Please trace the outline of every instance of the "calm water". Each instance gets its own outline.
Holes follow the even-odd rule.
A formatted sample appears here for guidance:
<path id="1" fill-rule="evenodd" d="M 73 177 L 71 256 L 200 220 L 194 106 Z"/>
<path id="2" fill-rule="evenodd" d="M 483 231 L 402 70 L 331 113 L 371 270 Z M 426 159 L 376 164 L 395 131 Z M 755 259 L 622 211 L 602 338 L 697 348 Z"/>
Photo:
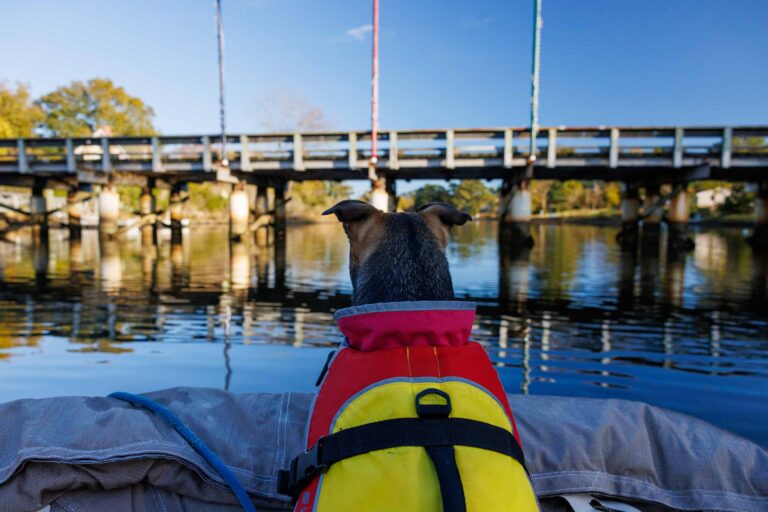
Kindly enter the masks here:
<path id="1" fill-rule="evenodd" d="M 139 392 L 181 385 L 225 388 L 235 391 L 310 391 L 329 350 L 340 340 L 332 321 L 332 311 L 350 304 L 346 241 L 339 225 L 289 227 L 285 249 L 277 250 L 227 245 L 227 228 L 191 230 L 177 247 L 164 238 L 157 247 L 144 247 L 138 238 L 100 244 L 96 232 L 84 232 L 82 242 L 70 243 L 65 232 L 52 230 L 47 248 L 24 232 L 10 242 L 0 242 L 0 400 L 58 395 L 104 395 L 116 390 Z M 695 232 L 696 250 L 684 255 L 666 253 L 665 240 L 632 253 L 622 252 L 613 240 L 616 227 L 538 225 L 532 229 L 537 245 L 530 251 L 500 255 L 494 222 L 477 222 L 459 230 L 448 250 L 457 294 L 480 303 L 474 337 L 486 345 L 509 392 L 641 400 L 698 416 L 768 446 L 768 349 L 767 260 L 754 257 L 736 228 Z"/>

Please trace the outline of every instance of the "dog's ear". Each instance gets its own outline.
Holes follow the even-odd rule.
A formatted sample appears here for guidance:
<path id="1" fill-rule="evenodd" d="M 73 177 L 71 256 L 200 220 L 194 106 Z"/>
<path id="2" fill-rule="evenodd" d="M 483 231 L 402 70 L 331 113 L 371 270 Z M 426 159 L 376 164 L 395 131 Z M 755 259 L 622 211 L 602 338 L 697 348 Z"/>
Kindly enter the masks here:
<path id="1" fill-rule="evenodd" d="M 386 223 L 385 214 L 370 204 L 356 200 L 345 200 L 326 210 L 322 215 L 334 214 L 342 224 L 350 242 L 351 256 L 350 262 L 353 268 L 362 263 L 375 250 L 383 235 Z"/>
<path id="2" fill-rule="evenodd" d="M 335 214 L 340 222 L 345 224 L 364 220 L 379 211 L 374 207 L 366 202 L 355 200 L 344 200 L 323 212 L 322 215 Z"/>
<path id="3" fill-rule="evenodd" d="M 454 226 L 459 226 L 464 224 L 472 219 L 471 215 L 456 208 L 450 204 L 439 202 L 435 202 L 425 204 L 417 208 L 417 212 L 424 220 L 429 228 L 438 240 L 444 249 L 447 245 L 449 240 L 450 228 Z"/>

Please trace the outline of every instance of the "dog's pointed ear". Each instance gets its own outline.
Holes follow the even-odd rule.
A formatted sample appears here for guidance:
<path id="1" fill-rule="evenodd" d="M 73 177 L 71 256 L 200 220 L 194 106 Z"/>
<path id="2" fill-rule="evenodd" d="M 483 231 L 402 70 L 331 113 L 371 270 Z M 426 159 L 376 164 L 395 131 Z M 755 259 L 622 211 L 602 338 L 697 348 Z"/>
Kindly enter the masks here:
<path id="1" fill-rule="evenodd" d="M 425 204 L 417 208 L 417 212 L 424 220 L 429 228 L 433 233 L 441 244 L 444 249 L 447 245 L 449 240 L 450 228 L 454 226 L 459 226 L 464 224 L 472 219 L 471 215 L 458 209 L 448 203 L 436 202 Z"/>
<path id="2" fill-rule="evenodd" d="M 361 221 L 366 219 L 379 211 L 376 208 L 366 202 L 355 200 L 344 200 L 323 212 L 322 215 L 335 214 L 338 220 L 345 224 Z"/>
<path id="3" fill-rule="evenodd" d="M 325 211 L 323 215 L 335 214 L 338 219 L 342 224 L 350 243 L 350 266 L 353 279 L 360 265 L 375 251 L 383 236 L 386 215 L 375 207 L 362 201 L 354 200 L 344 200 Z"/>

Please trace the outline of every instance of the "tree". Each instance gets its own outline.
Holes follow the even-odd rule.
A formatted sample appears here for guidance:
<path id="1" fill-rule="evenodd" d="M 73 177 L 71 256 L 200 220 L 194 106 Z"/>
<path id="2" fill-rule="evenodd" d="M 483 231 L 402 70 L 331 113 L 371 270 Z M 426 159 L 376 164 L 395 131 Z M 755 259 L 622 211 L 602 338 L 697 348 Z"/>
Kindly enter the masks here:
<path id="1" fill-rule="evenodd" d="M 322 108 L 313 106 L 301 96 L 286 90 L 272 92 L 259 100 L 257 108 L 257 116 L 259 127 L 265 131 L 272 132 L 315 131 L 328 129 L 330 124 Z"/>
<path id="2" fill-rule="evenodd" d="M 550 199 L 552 204 L 559 211 L 577 207 L 581 205 L 584 193 L 584 187 L 583 182 L 571 180 L 563 182 L 555 182 L 552 186 L 550 193 Z"/>
<path id="3" fill-rule="evenodd" d="M 549 200 L 550 190 L 554 182 L 550 180 L 531 180 L 528 185 L 531 194 L 532 204 L 532 211 L 535 212 L 547 213 L 549 205 Z"/>
<path id="4" fill-rule="evenodd" d="M 300 96 L 286 91 L 272 92 L 260 100 L 258 110 L 258 123 L 261 129 L 272 132 L 310 131 L 328 129 L 329 125 L 324 112 L 321 108 L 312 106 Z M 289 210 L 292 214 L 302 216 L 315 216 L 321 211 L 350 196 L 351 188 L 343 183 L 322 181 L 291 182 L 290 189 L 292 200 L 289 204 Z"/>
<path id="5" fill-rule="evenodd" d="M 43 116 L 41 109 L 32 103 L 28 87 L 22 84 L 17 84 L 15 91 L 4 84 L 0 82 L 0 138 L 30 137 L 34 135 L 34 130 L 37 124 L 42 120 Z"/>
<path id="6" fill-rule="evenodd" d="M 64 137 L 85 137 L 93 135 L 98 129 L 107 129 L 112 135 L 131 136 L 153 135 L 157 132 L 153 124 L 154 110 L 140 99 L 127 93 L 123 87 L 115 85 L 110 79 L 96 78 L 87 82 L 75 81 L 66 86 L 62 86 L 39 99 L 36 103 L 45 115 L 40 125 L 41 131 L 46 135 Z"/>
<path id="7" fill-rule="evenodd" d="M 464 180 L 458 183 L 452 183 L 450 187 L 450 197 L 449 202 L 459 209 L 468 212 L 473 216 L 482 211 L 495 211 L 497 202 L 497 194 L 488 187 L 480 180 Z"/>
<path id="8" fill-rule="evenodd" d="M 451 196 L 450 191 L 446 188 L 442 186 L 434 184 L 427 184 L 422 187 L 408 194 L 413 197 L 413 205 L 416 207 L 432 202 L 450 202 Z"/>

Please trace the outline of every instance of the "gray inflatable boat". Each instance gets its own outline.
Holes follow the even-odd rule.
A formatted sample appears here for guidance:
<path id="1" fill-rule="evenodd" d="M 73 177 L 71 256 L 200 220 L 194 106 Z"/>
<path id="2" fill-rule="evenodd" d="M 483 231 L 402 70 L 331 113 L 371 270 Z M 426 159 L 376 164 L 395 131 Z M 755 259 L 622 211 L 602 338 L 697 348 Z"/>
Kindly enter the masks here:
<path id="1" fill-rule="evenodd" d="M 699 420 L 637 402 L 556 397 L 508 395 L 517 420 L 534 487 L 545 511 L 641 511 L 694 510 L 768 512 L 768 452 L 755 444 Z M 69 397 L 18 401 L 0 405 L 0 512 L 48 511 L 53 512 L 133 511 L 146 512 L 233 512 L 241 509 L 215 470 L 157 415 L 115 399 L 98 397 Z M 312 394 L 234 394 L 214 389 L 178 388 L 146 394 L 174 412 L 216 452 L 244 484 L 258 510 L 291 510 L 289 499 L 276 493 L 276 474 L 301 450 Z"/>

